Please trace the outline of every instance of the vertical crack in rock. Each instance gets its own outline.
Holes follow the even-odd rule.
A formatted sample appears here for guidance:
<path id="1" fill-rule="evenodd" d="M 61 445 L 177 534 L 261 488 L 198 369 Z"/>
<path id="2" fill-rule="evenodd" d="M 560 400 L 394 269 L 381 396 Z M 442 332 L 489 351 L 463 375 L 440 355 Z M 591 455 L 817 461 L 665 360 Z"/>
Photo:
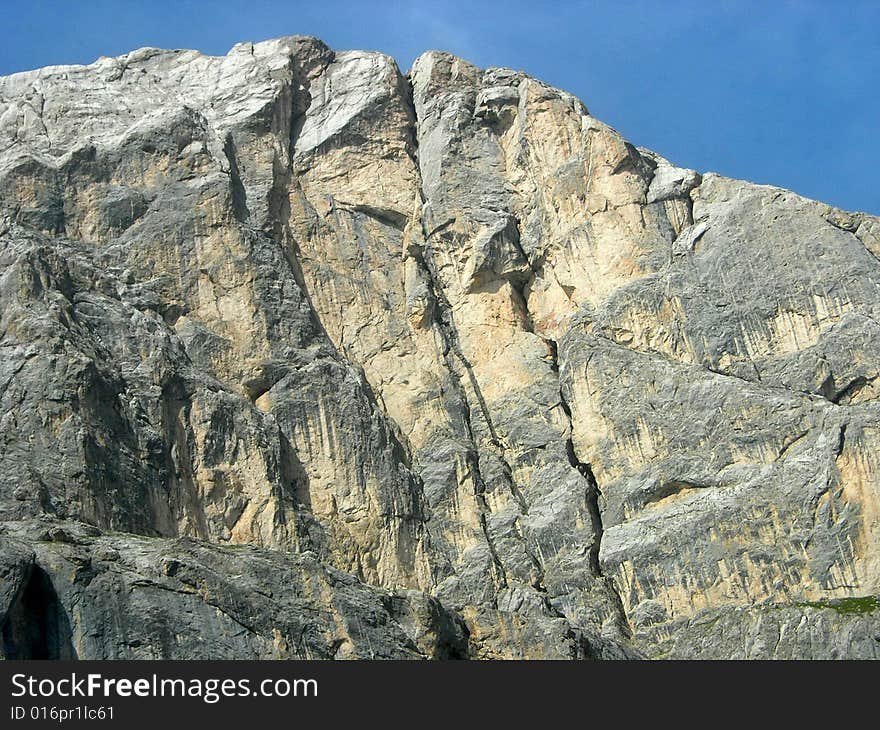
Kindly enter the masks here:
<path id="1" fill-rule="evenodd" d="M 467 377 L 490 437 L 490 443 L 496 456 L 502 464 L 505 485 L 517 503 L 522 515 L 528 514 L 528 504 L 513 477 L 513 472 L 506 454 L 506 447 L 497 431 L 472 365 L 460 347 L 452 306 L 443 292 L 431 254 L 430 237 L 422 231 L 427 242 L 425 252 L 417 259 L 423 271 L 427 274 L 432 295 L 438 306 L 440 313 L 436 320 L 443 334 L 446 350 L 457 360 Z M 462 388 L 462 397 L 467 401 L 467 392 Z M 477 441 L 473 442 L 477 449 Z"/>
<path id="2" fill-rule="evenodd" d="M 246 235 L 278 250 L 307 307 L 309 324 L 327 347 L 331 356 L 355 379 L 366 407 L 382 421 L 385 433 L 378 436 L 382 443 L 372 446 L 387 451 L 387 457 L 403 474 L 402 497 L 409 502 L 410 513 L 400 518 L 410 523 L 401 527 L 415 543 L 430 543 L 420 477 L 412 467 L 412 458 L 406 438 L 367 379 L 362 367 L 355 363 L 333 342 L 313 301 L 301 263 L 299 247 L 290 227 L 290 190 L 297 183 L 294 160 L 296 144 L 312 101 L 312 84 L 333 62 L 335 54 L 324 46 L 314 56 L 300 57 L 289 48 L 287 70 L 289 80 L 274 97 L 270 135 L 272 142 L 269 166 L 270 175 L 264 217 L 255 221 L 249 210 L 245 183 L 240 173 L 238 155 L 232 135 L 228 134 L 223 150 L 230 168 L 230 180 L 235 217 L 243 225 Z M 285 482 L 306 479 L 294 447 L 285 434 L 283 420 L 276 414 L 270 414 L 279 431 L 281 470 Z M 294 526 L 300 548 L 316 549 L 307 521 L 315 519 L 311 500 L 295 499 L 297 513 L 308 512 L 307 520 L 295 519 Z M 281 484 L 276 486 L 280 522 L 286 525 L 288 518 L 284 511 L 287 496 L 295 497 L 303 491 L 294 483 L 291 495 L 284 495 Z M 356 467 L 360 488 L 364 488 L 364 477 L 361 464 Z M 358 553 L 358 575 L 363 581 L 361 558 Z"/>
<path id="3" fill-rule="evenodd" d="M 250 216 L 250 212 L 247 207 L 247 196 L 239 168 L 236 148 L 232 134 L 228 132 L 223 147 L 223 152 L 229 167 L 229 174 L 234 218 L 241 224 L 246 224 Z"/>
<path id="4" fill-rule="evenodd" d="M 846 436 L 847 424 L 843 423 L 839 428 L 838 439 L 836 444 L 834 453 L 836 458 L 842 456 L 844 449 L 846 440 Z"/>
<path id="5" fill-rule="evenodd" d="M 469 377 L 472 387 L 476 387 L 475 378 L 457 344 L 457 337 L 449 303 L 440 287 L 431 258 L 423 253 L 417 253 L 415 258 L 426 275 L 430 294 L 436 303 L 435 317 L 444 345 L 444 356 L 449 374 L 455 384 L 463 415 L 463 420 L 470 446 L 467 450 L 468 463 L 474 487 L 474 495 L 480 509 L 480 525 L 489 550 L 502 587 L 508 587 L 508 577 L 488 528 L 487 515 L 491 511 L 485 497 L 486 486 L 481 472 L 479 450 L 471 418 L 471 409 L 466 390 L 462 384 L 454 361 L 458 360 Z M 493 600 L 493 604 L 497 604 L 497 595 Z"/>
<path id="6" fill-rule="evenodd" d="M 236 46 L 224 57 L 149 49 L 83 66 L 0 77 L 0 246 L 0 349 L 0 655 L 14 657 L 194 658 L 621 657 L 632 647 L 650 658 L 878 657 L 880 363 L 880 218 L 838 210 L 786 191 L 678 167 L 650 150 L 637 150 L 561 92 L 509 69 L 481 69 L 448 54 L 429 52 L 414 63 L 409 83 L 387 55 L 332 50 L 316 39 L 295 37 Z"/>
<path id="7" fill-rule="evenodd" d="M 424 230 L 423 221 L 419 221 L 424 246 L 413 254 L 427 281 L 430 294 L 436 305 L 434 320 L 438 326 L 444 345 L 444 357 L 447 369 L 455 382 L 465 418 L 465 426 L 471 446 L 468 456 L 473 474 L 475 497 L 480 508 L 480 524 L 503 587 L 509 587 L 509 579 L 488 526 L 487 515 L 492 511 L 485 497 L 486 487 L 480 467 L 480 446 L 473 428 L 468 391 L 462 385 L 456 362 L 465 374 L 487 430 L 493 455 L 500 463 L 503 482 L 514 501 L 521 516 L 529 515 L 528 502 L 516 482 L 504 443 L 497 431 L 473 367 L 461 347 L 452 307 L 445 294 L 434 262 L 430 241 L 447 223 L 430 232 Z M 405 87 L 411 119 L 409 152 L 417 175 L 420 199 L 426 198 L 418 156 L 418 117 L 412 85 L 407 78 Z M 530 545 L 526 536 L 519 534 L 524 550 L 535 572 L 534 588 L 545 595 L 544 566 Z M 517 235 L 516 246 L 531 270 L 531 263 L 519 243 Z M 543 602 L 550 613 L 557 613 L 544 595 Z M 525 298 L 520 289 L 516 289 L 523 302 L 524 311 L 528 314 Z M 493 600 L 497 604 L 497 595 Z"/>
<path id="8" fill-rule="evenodd" d="M 560 383 L 559 392 L 560 406 L 567 419 L 569 434 L 565 444 L 567 458 L 570 464 L 586 481 L 584 496 L 585 505 L 591 521 L 593 536 L 593 540 L 589 550 L 590 567 L 596 577 L 603 582 L 613 602 L 616 613 L 617 624 L 627 638 L 632 638 L 632 629 L 620 595 L 612 577 L 605 575 L 601 565 L 600 556 L 601 545 L 604 535 L 604 528 L 599 500 L 602 494 L 590 464 L 579 459 L 575 449 L 573 437 L 573 421 L 571 408 L 565 393 L 565 389 L 562 379 L 557 343 L 552 340 L 546 340 L 550 348 L 554 368 Z"/>

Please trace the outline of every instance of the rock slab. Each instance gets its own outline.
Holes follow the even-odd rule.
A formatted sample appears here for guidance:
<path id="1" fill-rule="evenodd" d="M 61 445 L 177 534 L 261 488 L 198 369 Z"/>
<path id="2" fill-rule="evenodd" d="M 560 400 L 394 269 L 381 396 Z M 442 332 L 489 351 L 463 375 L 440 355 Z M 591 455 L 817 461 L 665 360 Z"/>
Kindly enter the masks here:
<path id="1" fill-rule="evenodd" d="M 332 50 L 315 38 L 292 37 L 235 47 L 224 57 L 146 48 L 86 66 L 52 67 L 0 78 L 0 652 L 8 658 L 875 658 L 880 646 L 880 219 L 835 209 L 787 191 L 684 169 L 625 140 L 574 97 L 509 68 L 480 69 L 447 53 L 425 52 L 406 75 L 383 53 Z"/>

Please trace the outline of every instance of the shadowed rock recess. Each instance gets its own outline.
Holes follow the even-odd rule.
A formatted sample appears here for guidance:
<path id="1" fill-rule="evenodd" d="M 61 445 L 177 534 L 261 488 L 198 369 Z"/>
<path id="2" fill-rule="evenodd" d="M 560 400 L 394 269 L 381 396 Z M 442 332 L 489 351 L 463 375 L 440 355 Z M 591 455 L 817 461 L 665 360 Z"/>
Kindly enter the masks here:
<path id="1" fill-rule="evenodd" d="M 147 48 L 85 66 L 53 67 L 0 78 L 0 624 L 5 658 L 877 658 L 880 644 L 880 218 L 834 209 L 780 189 L 683 169 L 627 142 L 572 96 L 510 69 L 481 69 L 443 52 L 424 53 L 405 77 L 390 57 L 374 52 L 335 52 L 314 38 L 292 37 L 234 47 L 225 58 Z"/>

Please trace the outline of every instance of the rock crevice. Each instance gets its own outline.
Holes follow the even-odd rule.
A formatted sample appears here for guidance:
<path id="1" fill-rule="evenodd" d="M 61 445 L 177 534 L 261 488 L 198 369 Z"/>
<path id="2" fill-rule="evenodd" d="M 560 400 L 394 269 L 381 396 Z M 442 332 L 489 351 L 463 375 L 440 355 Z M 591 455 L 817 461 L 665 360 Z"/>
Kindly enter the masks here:
<path id="1" fill-rule="evenodd" d="M 48 68 L 0 79 L 0 542 L 0 615 L 4 656 L 135 658 L 239 657 L 404 658 L 875 657 L 879 615 L 871 597 L 880 593 L 880 237 L 877 217 L 835 209 L 783 190 L 678 167 L 654 152 L 633 146 L 570 95 L 511 69 L 482 69 L 444 52 L 425 52 L 406 75 L 383 53 L 332 50 L 315 38 L 293 37 L 236 46 L 224 57 L 148 48 L 86 66 Z"/>

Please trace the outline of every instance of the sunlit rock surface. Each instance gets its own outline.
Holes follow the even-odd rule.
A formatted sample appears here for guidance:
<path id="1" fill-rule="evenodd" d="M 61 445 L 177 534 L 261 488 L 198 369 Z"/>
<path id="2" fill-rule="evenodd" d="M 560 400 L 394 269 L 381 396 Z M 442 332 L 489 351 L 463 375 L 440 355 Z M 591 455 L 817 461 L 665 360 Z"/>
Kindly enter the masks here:
<path id="1" fill-rule="evenodd" d="M 627 142 L 572 96 L 508 68 L 483 70 L 445 53 L 426 52 L 404 76 L 390 57 L 368 51 L 335 52 L 314 38 L 295 37 L 235 46 L 225 58 L 149 48 L 82 67 L 54 67 L 0 78 L 0 607 L 5 657 L 104 658 L 868 658 L 880 655 L 880 224 L 780 190 L 688 170 Z"/>

